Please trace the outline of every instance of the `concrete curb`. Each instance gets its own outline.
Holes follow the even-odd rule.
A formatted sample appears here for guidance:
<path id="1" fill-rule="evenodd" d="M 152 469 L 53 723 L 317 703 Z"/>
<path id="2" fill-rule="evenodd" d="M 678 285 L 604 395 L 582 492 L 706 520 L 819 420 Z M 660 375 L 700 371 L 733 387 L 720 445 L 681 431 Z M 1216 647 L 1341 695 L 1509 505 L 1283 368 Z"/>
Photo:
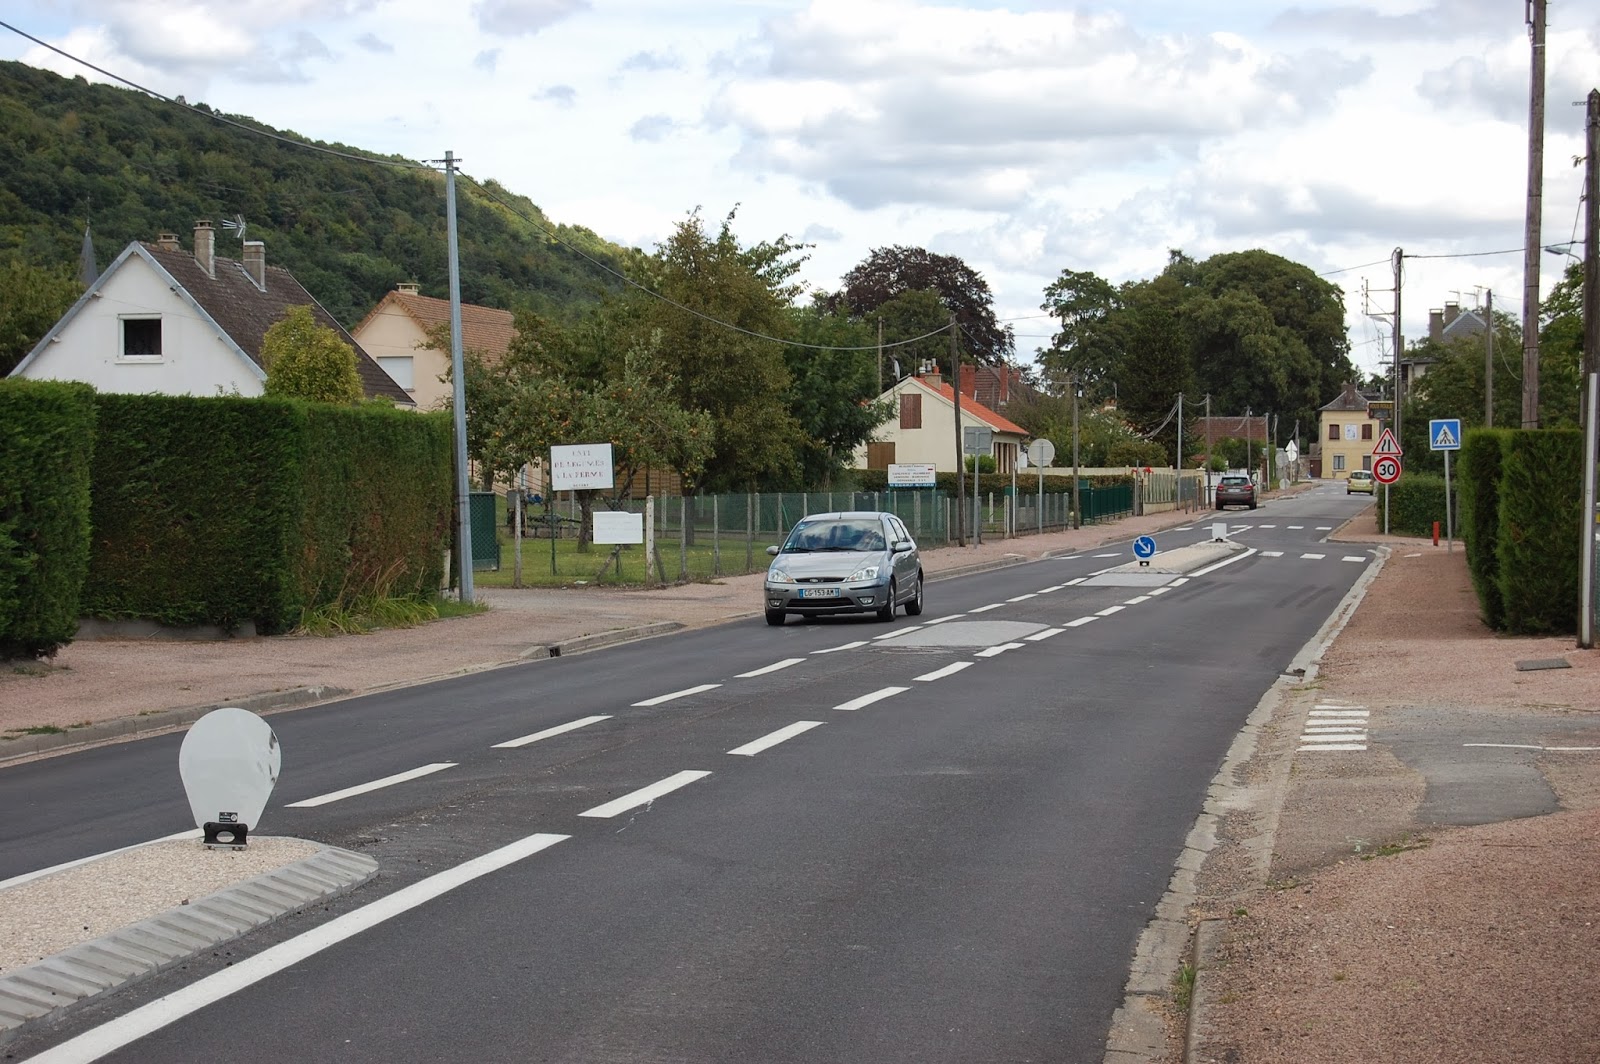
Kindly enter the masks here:
<path id="1" fill-rule="evenodd" d="M 345 893 L 373 878 L 379 865 L 370 857 L 334 847 L 325 847 L 311 856 L 237 883 L 191 903 L 183 905 L 0 976 L 0 1046 L 29 1029 L 110 992 L 140 980 L 304 908 Z"/>

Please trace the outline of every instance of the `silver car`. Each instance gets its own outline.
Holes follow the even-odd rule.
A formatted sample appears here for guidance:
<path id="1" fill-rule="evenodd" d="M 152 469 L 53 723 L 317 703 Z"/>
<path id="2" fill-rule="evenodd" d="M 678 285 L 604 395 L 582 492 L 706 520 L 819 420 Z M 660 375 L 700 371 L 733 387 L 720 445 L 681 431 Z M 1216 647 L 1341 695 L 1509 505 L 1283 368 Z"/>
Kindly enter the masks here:
<path id="1" fill-rule="evenodd" d="M 873 612 L 882 620 L 892 620 L 896 607 L 903 605 L 909 617 L 923 613 L 923 576 L 917 544 L 897 515 L 888 512 L 862 511 L 807 515 L 794 526 L 783 545 L 767 548 L 772 559 L 764 584 L 765 617 L 769 625 L 782 625 L 789 613 L 810 617 Z"/>

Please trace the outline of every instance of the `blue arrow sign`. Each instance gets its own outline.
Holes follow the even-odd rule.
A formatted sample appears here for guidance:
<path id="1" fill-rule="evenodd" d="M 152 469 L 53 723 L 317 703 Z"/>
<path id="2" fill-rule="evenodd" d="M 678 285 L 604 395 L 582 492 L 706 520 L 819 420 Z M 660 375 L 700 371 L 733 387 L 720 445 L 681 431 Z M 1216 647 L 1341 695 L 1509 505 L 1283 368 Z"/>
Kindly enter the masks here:
<path id="1" fill-rule="evenodd" d="M 1429 425 L 1430 449 L 1435 451 L 1446 450 L 1459 450 L 1461 446 L 1461 422 L 1459 418 L 1451 419 L 1431 419 Z"/>
<path id="2" fill-rule="evenodd" d="M 1140 536 L 1133 543 L 1133 551 L 1139 559 L 1149 559 L 1155 555 L 1157 548 L 1155 540 L 1149 536 Z"/>

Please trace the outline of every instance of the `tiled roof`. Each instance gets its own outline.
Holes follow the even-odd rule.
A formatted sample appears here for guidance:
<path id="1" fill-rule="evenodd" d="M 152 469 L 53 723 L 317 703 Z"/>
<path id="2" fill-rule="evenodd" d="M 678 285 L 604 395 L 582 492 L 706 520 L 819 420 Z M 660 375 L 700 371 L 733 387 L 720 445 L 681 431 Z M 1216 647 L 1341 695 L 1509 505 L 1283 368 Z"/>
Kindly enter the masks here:
<path id="1" fill-rule="evenodd" d="M 490 364 L 504 357 L 516 334 L 511 311 L 469 304 L 461 304 L 462 347 L 483 353 Z M 426 333 L 440 326 L 448 327 L 450 319 L 449 301 L 407 292 L 391 291 L 365 317 L 357 330 L 389 307 L 397 307 L 413 318 Z"/>
<path id="2" fill-rule="evenodd" d="M 142 247 L 179 284 L 257 365 L 261 365 L 261 349 L 266 331 L 294 306 L 309 306 L 318 324 L 331 328 L 357 352 L 357 371 L 367 398 L 384 398 L 410 407 L 414 402 L 285 268 L 265 266 L 266 291 L 257 288 L 238 260 L 214 258 L 215 277 L 208 276 L 191 253 L 143 242 Z"/>
<path id="3" fill-rule="evenodd" d="M 974 399 L 964 395 L 962 401 L 962 411 L 985 422 L 998 431 L 1025 436 L 1030 435 L 1028 431 L 1005 418 Z M 954 391 L 948 383 L 942 380 L 936 385 L 922 378 L 914 378 L 919 384 L 936 392 L 953 404 L 955 400 Z"/>
<path id="4" fill-rule="evenodd" d="M 1320 410 L 1334 412 L 1352 412 L 1359 411 L 1365 413 L 1368 409 L 1369 400 L 1362 394 L 1354 383 L 1347 383 L 1336 399 L 1320 408 Z"/>

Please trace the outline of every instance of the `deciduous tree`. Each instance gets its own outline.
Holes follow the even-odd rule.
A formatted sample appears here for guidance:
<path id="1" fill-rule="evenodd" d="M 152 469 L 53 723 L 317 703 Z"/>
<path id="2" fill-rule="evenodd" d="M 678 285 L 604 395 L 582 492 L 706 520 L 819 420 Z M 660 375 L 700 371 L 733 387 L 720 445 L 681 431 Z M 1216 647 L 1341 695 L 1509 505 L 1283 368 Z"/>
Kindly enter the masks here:
<path id="1" fill-rule="evenodd" d="M 283 318 L 268 329 L 262 341 L 261 359 L 267 374 L 264 394 L 340 404 L 355 404 L 362 401 L 364 394 L 357 370 L 357 357 L 354 350 L 331 328 L 318 324 L 307 305 L 288 308 Z"/>

